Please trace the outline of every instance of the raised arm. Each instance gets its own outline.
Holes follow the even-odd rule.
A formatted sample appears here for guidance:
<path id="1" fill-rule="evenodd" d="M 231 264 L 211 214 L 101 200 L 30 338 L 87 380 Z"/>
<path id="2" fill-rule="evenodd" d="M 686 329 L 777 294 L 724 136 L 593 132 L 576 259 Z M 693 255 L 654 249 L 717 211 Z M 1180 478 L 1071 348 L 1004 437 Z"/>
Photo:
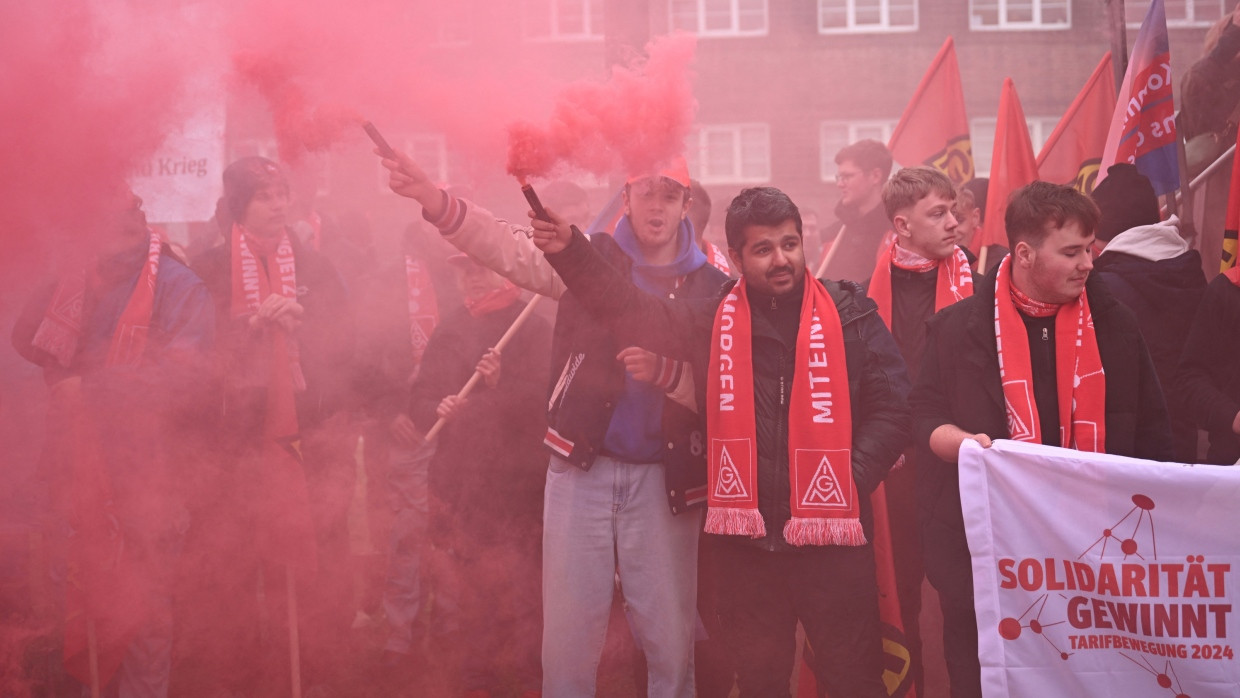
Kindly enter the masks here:
<path id="1" fill-rule="evenodd" d="M 385 159 L 381 162 L 390 172 L 389 185 L 395 193 L 417 200 L 422 206 L 424 218 L 438 229 L 445 240 L 480 264 L 496 272 L 518 286 L 535 293 L 557 299 L 563 294 L 565 286 L 530 239 L 531 229 L 497 218 L 487 210 L 465 200 L 455 197 L 436 187 L 412 159 L 402 153 L 397 153 L 397 160 Z"/>

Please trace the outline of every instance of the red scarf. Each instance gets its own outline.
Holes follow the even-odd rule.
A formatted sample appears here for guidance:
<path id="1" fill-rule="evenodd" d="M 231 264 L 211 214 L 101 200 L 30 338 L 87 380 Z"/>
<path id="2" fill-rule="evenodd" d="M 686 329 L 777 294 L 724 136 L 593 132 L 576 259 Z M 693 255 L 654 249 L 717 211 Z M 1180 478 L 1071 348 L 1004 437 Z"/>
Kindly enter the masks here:
<path id="1" fill-rule="evenodd" d="M 731 268 L 726 254 L 717 246 L 713 243 L 705 240 L 704 243 L 708 248 L 704 251 L 710 264 L 726 274 L 731 275 Z"/>
<path id="2" fill-rule="evenodd" d="M 1086 294 L 1082 293 L 1075 301 L 1061 305 L 1055 314 L 1056 383 L 1059 408 L 1060 443 L 1065 447 L 1083 451 L 1103 452 L 1105 448 L 1105 375 L 1098 348 L 1093 321 Z M 1034 443 L 1042 443 L 1042 429 L 1034 396 L 1032 369 L 1026 330 L 1013 296 L 1015 289 L 1011 283 L 1011 255 L 1000 263 L 995 290 L 995 326 L 1000 372 L 1007 413 L 1009 439 Z"/>
<path id="3" fill-rule="evenodd" d="M 953 255 L 943 260 L 905 260 L 900 258 L 903 250 L 892 240 L 880 256 L 873 273 L 867 294 L 876 302 L 880 316 L 890 328 L 892 320 L 892 306 L 891 265 L 914 271 L 927 271 L 938 268 L 934 311 L 938 311 L 973 294 L 972 272 L 966 255 L 959 246 L 955 247 Z"/>
<path id="4" fill-rule="evenodd" d="M 154 291 L 158 273 L 162 239 L 156 232 L 150 232 L 147 260 L 114 331 L 106 361 L 106 366 L 135 366 L 139 364 L 144 352 L 154 305 Z M 87 284 L 87 273 L 83 271 L 65 277 L 58 283 L 44 317 L 32 341 L 33 346 L 51 355 L 64 367 L 69 367 L 76 353 L 82 329 L 82 317 Z"/>
<path id="5" fill-rule="evenodd" d="M 474 299 L 466 298 L 463 303 L 472 317 L 478 317 L 509 306 L 520 297 L 521 289 L 505 279 L 504 285 L 489 292 L 480 298 Z"/>
<path id="6" fill-rule="evenodd" d="M 269 559 L 305 570 L 313 570 L 317 563 L 314 530 L 309 511 L 308 491 L 301 462 L 300 439 L 295 393 L 306 388 L 295 343 L 279 325 L 266 327 L 268 372 L 268 381 L 261 456 L 263 468 L 257 475 L 264 501 L 259 509 L 262 518 L 257 535 L 260 547 Z M 256 311 L 263 300 L 273 293 L 295 300 L 297 292 L 295 258 L 287 230 L 282 234 L 274 254 L 268 257 L 268 268 L 264 267 L 250 249 L 252 242 L 241 226 L 234 224 L 232 232 L 232 314 L 239 318 Z M 269 275 L 276 274 L 274 283 Z"/>
<path id="7" fill-rule="evenodd" d="M 411 379 L 416 377 L 424 353 L 430 337 L 438 323 L 438 315 L 437 300 L 429 274 L 424 266 L 411 255 L 406 255 L 405 262 L 408 296 L 408 307 L 414 363 L 414 371 Z"/>
<path id="8" fill-rule="evenodd" d="M 851 470 L 851 412 L 846 361 L 840 320 L 834 302 L 823 286 L 806 271 L 796 350 L 797 361 L 791 391 L 788 448 L 792 516 L 783 530 L 784 539 L 794 545 L 861 545 L 866 542 L 859 518 L 859 501 Z M 706 532 L 759 538 L 767 534 L 758 506 L 756 425 L 755 421 L 750 309 L 746 297 L 746 283 L 743 276 L 718 308 L 712 339 L 708 404 L 717 407 L 708 411 L 708 433 L 711 440 L 708 469 L 708 512 L 705 527 Z"/>

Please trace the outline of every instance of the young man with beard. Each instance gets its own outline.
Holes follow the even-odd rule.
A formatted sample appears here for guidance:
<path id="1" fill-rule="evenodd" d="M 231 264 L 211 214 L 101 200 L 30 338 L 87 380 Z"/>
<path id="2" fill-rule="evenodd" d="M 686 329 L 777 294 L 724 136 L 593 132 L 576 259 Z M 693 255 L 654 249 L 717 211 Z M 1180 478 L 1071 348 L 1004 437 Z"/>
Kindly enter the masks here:
<path id="1" fill-rule="evenodd" d="M 883 144 L 873 140 L 863 140 L 845 147 L 836 154 L 837 173 L 835 179 L 841 198 L 835 208 L 836 222 L 826 228 L 825 237 L 832 241 L 823 248 L 823 261 L 831 254 L 831 261 L 824 271 L 824 278 L 864 281 L 872 271 L 881 246 L 890 239 L 891 226 L 882 203 L 882 189 L 892 170 L 893 160 L 891 154 Z M 839 248 L 832 253 L 833 246 Z"/>
<path id="2" fill-rule="evenodd" d="M 926 340 L 926 321 L 940 309 L 973 295 L 974 276 L 964 249 L 958 245 L 957 222 L 952 212 L 956 193 L 951 181 L 941 171 L 925 166 L 899 170 L 882 189 L 883 204 L 896 238 L 881 252 L 868 285 L 868 294 L 878 305 L 878 312 L 891 331 L 914 381 Z M 922 671 L 919 621 L 924 570 L 915 489 L 915 459 L 910 451 L 885 480 L 895 574 L 903 626 L 911 663 L 911 674 L 916 685 L 921 686 Z"/>
<path id="3" fill-rule="evenodd" d="M 911 397 L 918 459 L 926 574 L 939 593 L 944 619 L 944 646 L 953 697 L 981 696 L 976 619 L 972 591 L 972 568 L 963 524 L 956 459 L 962 441 L 972 438 L 986 448 L 997 437 L 1154 460 L 1174 457 L 1167 410 L 1155 371 L 1135 317 L 1090 276 L 1092 246 L 1100 212 L 1088 197 L 1070 187 L 1036 181 L 1014 193 L 1005 216 L 1011 255 L 977 285 L 972 296 L 944 309 L 931 319 L 917 384 Z"/>
<path id="4" fill-rule="evenodd" d="M 661 359 L 634 343 L 625 343 L 571 293 L 526 237 L 527 230 L 496 219 L 482 208 L 438 190 L 410 158 L 387 160 L 393 191 L 421 202 L 424 217 L 436 225 L 450 243 L 519 286 L 560 299 L 551 354 L 552 378 L 545 443 L 552 452 L 545 483 L 543 557 L 543 692 L 547 697 L 592 695 L 617 573 L 633 627 L 649 666 L 648 693 L 652 698 L 693 696 L 697 540 L 701 528 L 700 505 L 705 499 L 705 474 L 702 468 L 702 417 L 670 396 L 686 372 L 682 363 Z M 624 191 L 625 212 L 613 235 L 594 235 L 588 242 L 619 274 L 659 296 L 702 298 L 713 297 L 727 276 L 710 265 L 695 244 L 686 216 L 690 205 L 688 170 L 682 159 L 664 171 L 633 176 Z"/>
<path id="5" fill-rule="evenodd" d="M 706 532 L 723 536 L 717 555 L 720 612 L 732 649 L 742 696 L 787 695 L 795 653 L 795 628 L 800 620 L 814 649 L 814 674 L 833 697 L 885 696 L 868 496 L 898 457 L 908 435 L 907 378 L 894 341 L 857 284 L 814 280 L 805 267 L 800 214 L 790 199 L 776 188 L 745 189 L 730 205 L 725 224 L 730 256 L 742 279 L 709 300 L 664 299 L 644 292 L 606 263 L 585 237 L 562 222 L 534 221 L 535 240 L 571 291 L 592 316 L 606 323 L 618 337 L 695 366 L 696 399 L 707 411 L 709 496 Z"/>
<path id="6" fill-rule="evenodd" d="M 175 569 L 190 519 L 185 499 L 204 437 L 201 421 L 208 399 L 205 380 L 214 338 L 214 319 L 206 287 L 148 227 L 140 199 L 125 188 L 107 199 L 108 217 L 85 244 L 99 243 L 92 263 L 39 290 L 13 328 L 13 345 L 22 356 L 41 367 L 50 390 L 49 428 L 43 456 L 57 531 L 72 532 L 68 540 L 52 539 L 54 551 L 68 550 L 73 579 L 66 586 L 65 669 L 85 686 L 91 682 L 87 622 L 92 623 L 99 639 L 96 669 L 104 694 L 124 697 L 168 695 L 174 635 L 173 600 Z"/>

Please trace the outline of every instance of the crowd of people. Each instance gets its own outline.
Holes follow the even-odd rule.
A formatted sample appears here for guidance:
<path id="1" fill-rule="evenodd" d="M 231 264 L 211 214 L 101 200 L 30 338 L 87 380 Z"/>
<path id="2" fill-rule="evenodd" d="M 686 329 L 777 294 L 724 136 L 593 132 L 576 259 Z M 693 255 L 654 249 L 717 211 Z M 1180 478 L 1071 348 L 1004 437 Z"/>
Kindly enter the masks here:
<path id="1" fill-rule="evenodd" d="M 962 442 L 1007 439 L 1163 461 L 1232 465 L 1240 456 L 1240 366 L 1230 358 L 1240 327 L 1240 272 L 1205 281 L 1202 265 L 1135 166 L 1117 164 L 1091 194 L 1040 181 L 1015 192 L 1002 222 L 983 220 L 986 188 L 923 166 L 897 170 L 882 143 L 862 140 L 838 153 L 836 224 L 817 229 L 817 218 L 774 186 L 743 189 L 728 203 L 723 240 L 706 239 L 711 203 L 681 158 L 628 178 L 615 226 L 587 236 L 588 197 L 563 182 L 544 189 L 548 211 L 524 224 L 502 221 L 475 202 L 439 187 L 405 154 L 384 158 L 393 190 L 421 205 L 400 259 L 350 259 L 315 225 L 297 234 L 287 173 L 274 161 L 248 156 L 226 168 L 217 220 L 222 242 L 187 259 L 148 227 L 140 198 L 117 191 L 96 263 L 36 290 L 12 331 L 17 352 L 43 369 L 52 403 L 44 455 L 65 589 L 64 671 L 111 696 L 266 696 L 330 685 L 341 695 L 593 696 L 609 625 L 623 617 L 637 652 L 636 691 L 652 697 L 789 696 L 800 624 L 817 688 L 836 698 L 889 696 L 875 552 L 875 497 L 886 511 L 907 662 L 894 685 L 924 690 L 923 642 L 942 643 L 953 697 L 980 696 L 977 630 L 956 463 Z M 340 638 L 362 627 L 381 634 L 381 655 L 360 680 Z M 925 579 L 939 592 L 943 637 L 924 638 L 918 622 Z M 1008 241 L 984 271 L 969 244 L 988 225 L 1003 225 Z M 529 295 L 557 300 L 553 315 L 527 307 Z"/>

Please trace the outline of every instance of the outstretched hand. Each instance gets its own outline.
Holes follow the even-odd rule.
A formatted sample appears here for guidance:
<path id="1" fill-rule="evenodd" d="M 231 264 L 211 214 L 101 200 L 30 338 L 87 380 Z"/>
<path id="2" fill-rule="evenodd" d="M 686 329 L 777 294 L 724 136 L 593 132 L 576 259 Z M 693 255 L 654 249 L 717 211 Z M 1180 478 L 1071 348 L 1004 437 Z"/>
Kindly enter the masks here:
<path id="1" fill-rule="evenodd" d="M 426 174 L 411 157 L 400 151 L 394 151 L 395 159 L 385 157 L 379 148 L 375 148 L 374 153 L 382 157 L 382 166 L 389 170 L 389 186 L 396 194 L 417 200 L 433 218 L 440 215 L 441 197 L 438 189 Z"/>
<path id="2" fill-rule="evenodd" d="M 567 247 L 572 238 L 572 226 L 552 210 L 548 208 L 546 212 L 551 221 L 549 222 L 536 217 L 533 210 L 528 211 L 533 231 L 533 240 L 536 246 L 546 254 L 558 253 Z"/>

